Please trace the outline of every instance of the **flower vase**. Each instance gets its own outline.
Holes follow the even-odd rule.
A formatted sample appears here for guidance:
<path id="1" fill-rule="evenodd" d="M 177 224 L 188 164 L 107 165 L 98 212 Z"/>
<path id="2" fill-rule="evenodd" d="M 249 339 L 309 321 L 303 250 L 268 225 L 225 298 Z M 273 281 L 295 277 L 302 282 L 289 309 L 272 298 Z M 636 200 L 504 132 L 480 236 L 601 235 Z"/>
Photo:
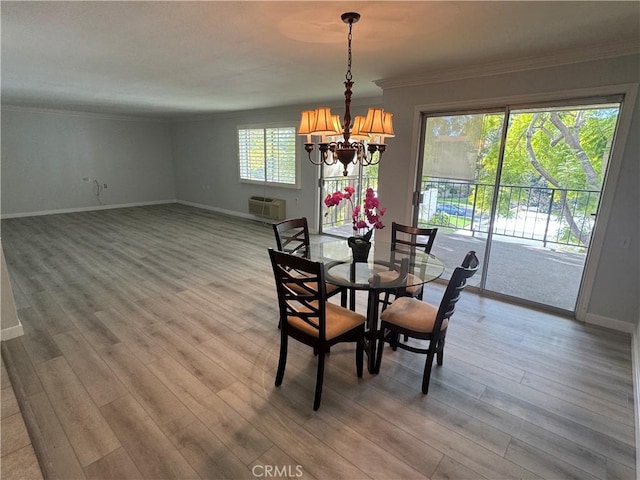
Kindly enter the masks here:
<path id="1" fill-rule="evenodd" d="M 371 246 L 371 242 L 365 237 L 361 237 L 349 237 L 347 240 L 349 246 L 352 250 L 352 256 L 353 262 L 367 262 L 369 253 Z"/>

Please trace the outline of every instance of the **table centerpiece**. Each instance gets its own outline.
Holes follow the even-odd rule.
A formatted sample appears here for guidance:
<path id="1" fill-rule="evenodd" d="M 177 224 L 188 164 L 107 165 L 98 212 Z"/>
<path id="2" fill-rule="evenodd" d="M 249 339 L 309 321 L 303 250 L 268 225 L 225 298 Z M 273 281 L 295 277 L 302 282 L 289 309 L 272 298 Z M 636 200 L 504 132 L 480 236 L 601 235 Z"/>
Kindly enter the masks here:
<path id="1" fill-rule="evenodd" d="M 324 201 L 325 204 L 328 208 L 340 205 L 343 200 L 348 201 L 351 207 L 352 211 L 351 215 L 354 235 L 347 239 L 347 243 L 352 248 L 353 262 L 367 262 L 369 251 L 371 247 L 371 238 L 375 229 L 380 229 L 384 228 L 384 224 L 381 220 L 387 209 L 380 206 L 380 202 L 372 187 L 366 188 L 365 197 L 361 206 L 360 204 L 354 205 L 353 198 L 355 190 L 352 186 L 345 186 L 343 191 L 337 191 L 332 194 L 328 194 Z"/>

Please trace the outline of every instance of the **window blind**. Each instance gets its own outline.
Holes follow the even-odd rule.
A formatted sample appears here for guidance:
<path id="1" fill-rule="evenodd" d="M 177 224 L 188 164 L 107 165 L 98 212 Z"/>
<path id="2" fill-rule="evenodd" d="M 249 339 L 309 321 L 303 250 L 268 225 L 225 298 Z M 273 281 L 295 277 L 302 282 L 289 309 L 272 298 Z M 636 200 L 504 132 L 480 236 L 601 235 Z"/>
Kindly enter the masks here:
<path id="1" fill-rule="evenodd" d="M 240 179 L 245 180 L 272 183 L 278 183 L 294 185 L 296 181 L 296 163 L 295 158 L 296 136 L 295 127 L 269 127 L 265 128 L 238 128 Z"/>

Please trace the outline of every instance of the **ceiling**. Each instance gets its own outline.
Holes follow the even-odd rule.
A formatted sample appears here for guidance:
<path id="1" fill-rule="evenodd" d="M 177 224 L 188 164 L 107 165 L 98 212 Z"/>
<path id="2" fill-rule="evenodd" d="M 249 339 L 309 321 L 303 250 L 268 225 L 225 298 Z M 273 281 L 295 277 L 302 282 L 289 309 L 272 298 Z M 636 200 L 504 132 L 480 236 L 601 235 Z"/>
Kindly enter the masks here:
<path id="1" fill-rule="evenodd" d="M 353 27 L 353 61 L 354 99 L 381 96 L 382 90 L 373 82 L 458 71 L 463 68 L 558 59 L 570 60 L 619 52 L 640 52 L 640 2 L 497 1 L 327 2 L 306 1 L 118 2 L 26 2 L 1 1 L 1 104 L 46 108 L 62 108 L 118 114 L 181 116 L 318 102 L 342 98 L 346 61 L 347 26 L 339 18 L 344 11 L 358 11 L 363 17 Z"/>

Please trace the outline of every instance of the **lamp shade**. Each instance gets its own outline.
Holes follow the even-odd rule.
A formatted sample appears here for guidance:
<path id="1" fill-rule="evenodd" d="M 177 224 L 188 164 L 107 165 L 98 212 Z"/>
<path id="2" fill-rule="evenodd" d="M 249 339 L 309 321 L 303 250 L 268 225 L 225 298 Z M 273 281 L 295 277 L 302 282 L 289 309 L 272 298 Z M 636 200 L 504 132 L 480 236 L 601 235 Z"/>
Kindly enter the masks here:
<path id="1" fill-rule="evenodd" d="M 325 107 L 316 109 L 315 113 L 316 117 L 316 121 L 312 133 L 316 135 L 336 135 L 333 123 L 333 119 L 330 108 L 323 108 Z"/>
<path id="2" fill-rule="evenodd" d="M 316 122 L 316 110 L 305 110 L 302 114 L 300 118 L 300 125 L 298 128 L 298 135 L 309 135 L 313 132 L 313 128 Z"/>
<path id="3" fill-rule="evenodd" d="M 394 137 L 395 135 L 393 128 L 392 120 L 393 114 L 388 112 L 384 112 L 383 119 L 383 124 L 384 136 L 389 137 Z"/>
<path id="4" fill-rule="evenodd" d="M 343 134 L 343 128 L 341 124 L 340 115 L 338 114 L 334 114 L 333 116 L 332 114 L 332 119 L 334 131 L 334 135 L 338 136 L 342 136 Z"/>
<path id="5" fill-rule="evenodd" d="M 369 108 L 364 124 L 362 128 L 361 133 L 365 133 L 371 135 L 385 135 L 384 128 L 384 110 L 376 108 Z"/>
<path id="6" fill-rule="evenodd" d="M 363 140 L 367 140 L 370 136 L 367 134 L 362 132 L 362 128 L 366 120 L 364 116 L 356 116 L 353 122 L 353 126 L 351 130 L 351 138 L 358 141 Z"/>

